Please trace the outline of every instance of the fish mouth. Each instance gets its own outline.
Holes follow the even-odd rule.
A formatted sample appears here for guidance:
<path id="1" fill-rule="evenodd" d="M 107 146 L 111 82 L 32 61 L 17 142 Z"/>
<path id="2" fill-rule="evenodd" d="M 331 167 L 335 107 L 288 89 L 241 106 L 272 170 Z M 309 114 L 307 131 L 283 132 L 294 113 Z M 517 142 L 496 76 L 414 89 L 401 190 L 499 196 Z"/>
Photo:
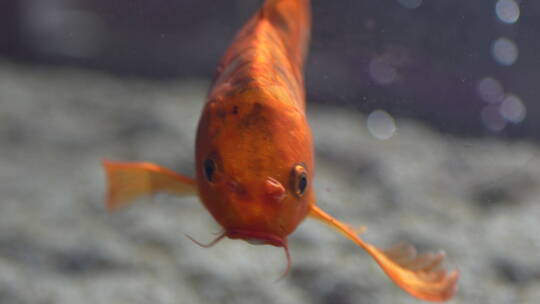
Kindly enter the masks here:
<path id="1" fill-rule="evenodd" d="M 240 229 L 229 229 L 226 233 L 226 237 L 233 239 L 241 239 L 251 244 L 258 245 L 272 245 L 278 247 L 287 247 L 286 240 L 283 238 L 269 233 Z"/>

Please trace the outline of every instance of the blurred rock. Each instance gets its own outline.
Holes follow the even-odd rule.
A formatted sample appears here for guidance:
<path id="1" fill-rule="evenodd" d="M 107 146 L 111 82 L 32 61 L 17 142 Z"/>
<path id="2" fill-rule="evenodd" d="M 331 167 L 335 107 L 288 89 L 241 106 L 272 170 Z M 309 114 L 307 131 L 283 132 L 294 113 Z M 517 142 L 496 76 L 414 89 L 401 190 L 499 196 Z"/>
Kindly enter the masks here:
<path id="1" fill-rule="evenodd" d="M 510 282 L 519 286 L 527 285 L 529 283 L 534 283 L 534 281 L 540 280 L 540 264 L 532 265 L 524 265 L 520 264 L 515 261 L 508 259 L 504 257 L 494 258 L 494 262 L 493 264 L 499 275 L 501 279 L 506 280 Z"/>

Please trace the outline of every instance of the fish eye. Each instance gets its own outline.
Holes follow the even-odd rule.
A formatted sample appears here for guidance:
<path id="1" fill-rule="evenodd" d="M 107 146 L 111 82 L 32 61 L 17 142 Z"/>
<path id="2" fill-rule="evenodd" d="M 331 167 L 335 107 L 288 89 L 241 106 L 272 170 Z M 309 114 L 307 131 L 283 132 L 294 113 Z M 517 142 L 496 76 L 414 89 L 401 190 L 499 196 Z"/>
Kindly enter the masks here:
<path id="1" fill-rule="evenodd" d="M 209 158 L 205 160 L 203 164 L 203 168 L 204 174 L 206 178 L 209 182 L 212 182 L 213 180 L 216 167 L 215 162 L 211 159 Z"/>
<path id="2" fill-rule="evenodd" d="M 307 170 L 303 164 L 299 162 L 299 164 L 294 165 L 292 172 L 292 187 L 294 191 L 295 194 L 299 197 L 303 196 L 308 186 L 308 179 Z"/>

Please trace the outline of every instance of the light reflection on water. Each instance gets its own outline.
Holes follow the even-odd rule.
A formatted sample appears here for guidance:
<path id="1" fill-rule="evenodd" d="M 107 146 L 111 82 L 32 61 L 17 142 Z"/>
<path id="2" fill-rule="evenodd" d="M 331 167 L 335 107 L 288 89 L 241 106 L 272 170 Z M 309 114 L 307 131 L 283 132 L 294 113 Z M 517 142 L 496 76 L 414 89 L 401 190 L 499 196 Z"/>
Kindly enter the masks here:
<path id="1" fill-rule="evenodd" d="M 513 0 L 499 0 L 496 4 L 495 8 L 496 14 L 499 20 L 505 23 L 513 24 L 517 22 L 520 16 L 520 10 L 518 4 Z"/>
<path id="2" fill-rule="evenodd" d="M 526 109 L 524 104 L 519 97 L 512 94 L 508 94 L 502 103 L 499 108 L 500 114 L 507 120 L 514 123 L 518 123 L 522 121 L 525 117 L 526 113 Z"/>
<path id="3" fill-rule="evenodd" d="M 396 125 L 394 119 L 390 114 L 383 110 L 375 110 L 369 114 L 367 120 L 366 124 L 369 131 L 371 135 L 377 139 L 382 140 L 390 139 L 395 134 L 396 130 Z"/>
<path id="4" fill-rule="evenodd" d="M 507 93 L 500 82 L 496 79 L 492 77 L 487 77 L 480 80 L 477 84 L 476 89 L 479 96 L 486 104 L 480 113 L 481 119 L 484 125 L 488 130 L 496 132 L 501 131 L 506 127 L 507 122 L 516 123 L 520 123 L 525 119 L 526 113 L 526 107 L 521 98 L 512 93 Z"/>
<path id="5" fill-rule="evenodd" d="M 505 37 L 500 37 L 493 43 L 492 48 L 492 54 L 496 62 L 500 64 L 505 66 L 509 66 L 515 63 L 518 58 L 518 48 L 516 44 L 510 39 Z"/>
<path id="6" fill-rule="evenodd" d="M 480 114 L 482 122 L 487 129 L 491 131 L 496 132 L 504 130 L 508 122 L 515 123 L 520 123 L 525 119 L 526 113 L 526 108 L 525 104 L 520 97 L 512 93 L 505 92 L 504 88 L 500 81 L 490 76 L 482 79 L 477 83 L 477 93 L 482 100 L 487 103 L 482 110 Z M 491 54 L 495 62 L 504 67 L 512 66 L 518 60 L 519 54 L 519 48 L 515 41 L 507 37 L 499 37 L 491 44 Z M 495 5 L 495 12 L 498 19 L 502 22 L 511 26 L 519 21 L 520 11 L 518 4 L 513 0 L 498 0 Z"/>
<path id="7" fill-rule="evenodd" d="M 499 103 L 503 100 L 504 96 L 504 90 L 502 84 L 496 79 L 491 77 L 487 77 L 480 80 L 477 85 L 477 92 L 479 96 L 484 102 L 489 103 Z"/>
<path id="8" fill-rule="evenodd" d="M 506 126 L 507 122 L 501 115 L 499 111 L 498 106 L 494 105 L 487 105 L 482 109 L 481 114 L 481 118 L 484 125 L 488 130 L 493 131 L 502 131 Z"/>
<path id="9" fill-rule="evenodd" d="M 379 58 L 375 57 L 370 61 L 369 66 L 369 71 L 371 79 L 375 81 L 378 85 L 387 85 L 393 83 L 396 79 L 397 75 L 397 71 L 392 65 L 385 61 Z"/>

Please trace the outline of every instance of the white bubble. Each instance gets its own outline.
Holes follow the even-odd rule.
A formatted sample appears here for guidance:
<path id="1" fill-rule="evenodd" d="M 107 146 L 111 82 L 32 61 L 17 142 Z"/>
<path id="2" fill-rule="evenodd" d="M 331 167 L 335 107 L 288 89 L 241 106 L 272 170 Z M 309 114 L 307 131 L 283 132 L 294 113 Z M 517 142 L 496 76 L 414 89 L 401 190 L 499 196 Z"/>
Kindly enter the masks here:
<path id="1" fill-rule="evenodd" d="M 517 22 L 519 18 L 520 14 L 520 9 L 517 3 L 513 0 L 499 0 L 496 4 L 495 9 L 497 17 L 503 22 L 511 24 Z"/>
<path id="2" fill-rule="evenodd" d="M 417 8 L 422 4 L 422 0 L 397 0 L 403 7 L 412 9 Z"/>
<path id="3" fill-rule="evenodd" d="M 524 104 L 519 97 L 511 94 L 509 94 L 502 103 L 499 107 L 499 111 L 501 116 L 507 120 L 514 123 L 522 122 L 526 115 L 526 108 Z"/>
<path id="4" fill-rule="evenodd" d="M 486 128 L 492 131 L 500 131 L 504 129 L 506 125 L 507 121 L 501 116 L 498 110 L 498 107 L 493 105 L 487 105 L 482 109 L 481 114 L 481 118 L 483 123 Z"/>
<path id="5" fill-rule="evenodd" d="M 372 79 L 378 84 L 383 85 L 387 85 L 392 83 L 396 80 L 397 72 L 395 68 L 388 63 L 382 60 L 377 58 L 373 58 L 369 65 L 369 72 Z"/>
<path id="6" fill-rule="evenodd" d="M 493 43 L 492 48 L 492 54 L 495 59 L 499 64 L 509 66 L 515 63 L 518 57 L 518 47 L 513 41 L 509 39 L 504 37 L 500 37 Z"/>
<path id="7" fill-rule="evenodd" d="M 382 110 L 376 110 L 369 114 L 367 121 L 367 125 L 368 129 L 372 136 L 380 140 L 385 140 L 391 138 L 395 134 L 396 128 L 395 122 L 392 116 L 386 112 Z"/>
<path id="8" fill-rule="evenodd" d="M 491 77 L 485 77 L 479 81 L 476 88 L 478 94 L 481 99 L 488 103 L 501 103 L 504 98 L 504 91 L 503 87 L 499 81 Z"/>

